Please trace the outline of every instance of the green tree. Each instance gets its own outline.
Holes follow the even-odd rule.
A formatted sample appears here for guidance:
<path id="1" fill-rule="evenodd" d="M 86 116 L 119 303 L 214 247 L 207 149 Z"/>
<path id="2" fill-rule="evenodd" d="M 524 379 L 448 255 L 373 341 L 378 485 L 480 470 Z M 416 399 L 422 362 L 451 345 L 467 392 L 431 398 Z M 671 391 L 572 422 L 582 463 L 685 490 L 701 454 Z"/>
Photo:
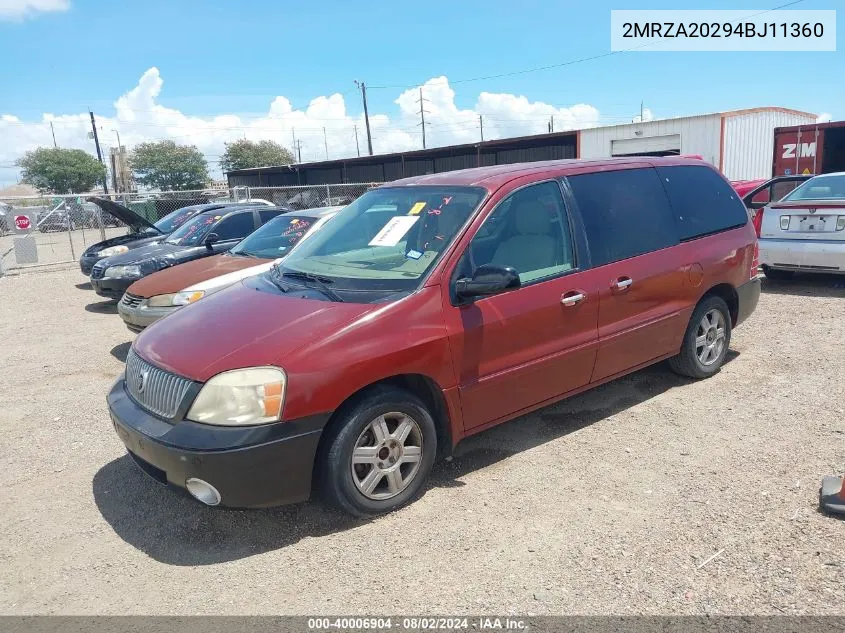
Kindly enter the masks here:
<path id="1" fill-rule="evenodd" d="M 293 154 L 287 149 L 272 140 L 264 140 L 257 142 L 241 139 L 225 145 L 225 150 L 221 160 L 221 166 L 224 172 L 240 169 L 269 166 L 275 166 L 293 164 L 295 160 Z"/>
<path id="2" fill-rule="evenodd" d="M 22 171 L 22 182 L 33 186 L 42 192 L 61 194 L 87 192 L 104 179 L 106 174 L 106 169 L 97 159 L 81 149 L 69 149 L 40 147 L 27 153 L 15 163 Z"/>
<path id="3" fill-rule="evenodd" d="M 171 139 L 157 142 L 146 142 L 135 146 L 129 158 L 129 165 L 135 175 L 136 181 L 143 185 L 165 191 L 197 189 L 204 187 L 209 180 L 207 163 L 201 152 L 194 146 L 178 145 Z"/>

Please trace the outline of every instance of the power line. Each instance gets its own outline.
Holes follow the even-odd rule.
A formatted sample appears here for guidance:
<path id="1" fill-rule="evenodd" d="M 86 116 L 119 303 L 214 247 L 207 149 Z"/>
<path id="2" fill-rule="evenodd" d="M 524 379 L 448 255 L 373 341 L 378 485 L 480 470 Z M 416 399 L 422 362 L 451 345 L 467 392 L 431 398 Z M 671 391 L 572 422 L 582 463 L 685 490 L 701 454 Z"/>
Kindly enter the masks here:
<path id="1" fill-rule="evenodd" d="M 654 45 L 653 41 L 636 47 L 603 53 L 557 63 L 508 72 L 453 80 L 446 78 L 448 85 L 509 77 L 570 66 L 575 64 L 587 62 L 637 50 Z M 744 20 L 795 5 L 807 0 L 793 0 L 784 4 L 744 17 Z M 391 84 L 393 85 L 370 86 L 371 89 L 380 89 L 401 88 L 408 89 L 417 87 L 421 84 Z M 434 79 L 427 81 L 429 85 L 438 81 Z"/>

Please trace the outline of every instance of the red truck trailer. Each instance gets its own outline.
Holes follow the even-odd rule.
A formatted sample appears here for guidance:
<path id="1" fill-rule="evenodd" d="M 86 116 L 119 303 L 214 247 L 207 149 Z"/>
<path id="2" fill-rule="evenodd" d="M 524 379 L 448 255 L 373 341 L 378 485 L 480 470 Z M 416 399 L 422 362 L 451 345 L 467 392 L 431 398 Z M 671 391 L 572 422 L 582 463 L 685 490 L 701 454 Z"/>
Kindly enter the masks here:
<path id="1" fill-rule="evenodd" d="M 845 121 L 775 128 L 774 137 L 773 176 L 808 174 L 819 174 L 845 171 Z"/>

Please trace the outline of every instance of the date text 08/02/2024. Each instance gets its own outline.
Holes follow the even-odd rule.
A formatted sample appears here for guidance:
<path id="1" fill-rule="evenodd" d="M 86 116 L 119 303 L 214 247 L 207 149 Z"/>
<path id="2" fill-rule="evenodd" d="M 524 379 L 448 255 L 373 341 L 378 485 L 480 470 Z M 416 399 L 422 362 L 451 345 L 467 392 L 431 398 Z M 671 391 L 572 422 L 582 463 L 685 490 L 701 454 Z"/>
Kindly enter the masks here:
<path id="1" fill-rule="evenodd" d="M 528 625 L 524 620 L 508 617 L 479 617 L 475 618 L 461 617 L 404 617 L 400 620 L 392 618 L 371 617 L 325 618 L 309 618 L 307 624 L 310 631 L 329 630 L 372 630 L 376 631 L 397 629 L 402 630 L 463 630 L 471 628 L 478 630 L 500 630 L 523 631 L 528 629 Z"/>

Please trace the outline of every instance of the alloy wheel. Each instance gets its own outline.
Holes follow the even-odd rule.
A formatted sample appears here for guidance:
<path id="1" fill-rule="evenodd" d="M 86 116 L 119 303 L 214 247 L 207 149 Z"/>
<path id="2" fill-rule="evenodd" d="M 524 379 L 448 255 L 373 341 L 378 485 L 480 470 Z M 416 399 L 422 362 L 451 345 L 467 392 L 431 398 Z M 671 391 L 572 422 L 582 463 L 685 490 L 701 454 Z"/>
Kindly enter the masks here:
<path id="1" fill-rule="evenodd" d="M 695 339 L 696 355 L 700 363 L 704 366 L 710 366 L 719 360 L 724 349 L 726 337 L 726 323 L 723 313 L 717 309 L 710 309 L 702 318 L 698 326 Z"/>
<path id="2" fill-rule="evenodd" d="M 379 416 L 370 422 L 359 436 L 353 449 L 351 463 L 353 481 L 357 489 L 367 498 L 377 500 L 389 499 L 399 494 L 409 486 L 419 471 L 422 459 L 423 443 L 423 435 L 419 424 L 412 418 L 406 414 L 398 412 L 390 412 Z"/>

